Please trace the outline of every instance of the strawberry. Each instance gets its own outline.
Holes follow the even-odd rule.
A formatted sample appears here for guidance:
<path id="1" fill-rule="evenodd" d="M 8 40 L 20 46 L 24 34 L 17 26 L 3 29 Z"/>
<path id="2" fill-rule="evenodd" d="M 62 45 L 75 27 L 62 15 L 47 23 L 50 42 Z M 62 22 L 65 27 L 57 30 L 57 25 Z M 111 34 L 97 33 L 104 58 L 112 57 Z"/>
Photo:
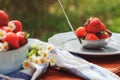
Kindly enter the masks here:
<path id="1" fill-rule="evenodd" d="M 13 31 L 13 32 L 17 33 L 15 32 L 22 31 L 22 23 L 18 20 L 12 20 L 14 21 L 10 21 L 8 24 L 9 28 L 10 26 Z"/>
<path id="2" fill-rule="evenodd" d="M 100 39 L 104 39 L 110 37 L 110 36 L 107 32 L 103 31 L 105 32 L 101 32 L 99 36 Z"/>
<path id="3" fill-rule="evenodd" d="M 101 31 L 103 31 L 107 30 L 105 25 L 101 22 Z"/>
<path id="4" fill-rule="evenodd" d="M 6 37 L 6 31 L 1 29 L 0 27 L 0 41 L 4 38 Z"/>
<path id="5" fill-rule="evenodd" d="M 85 27 L 81 27 L 77 28 L 75 32 L 78 38 L 82 38 L 86 36 L 87 34 L 86 29 L 85 31 Z"/>
<path id="6" fill-rule="evenodd" d="M 6 12 L 2 10 L 0 10 L 0 26 L 7 26 L 9 19 L 9 18 Z"/>
<path id="7" fill-rule="evenodd" d="M 18 35 L 19 41 L 20 46 L 22 46 L 27 43 L 27 40 L 25 36 L 25 32 L 20 31 L 16 33 L 17 37 Z"/>
<path id="8" fill-rule="evenodd" d="M 4 26 L 0 26 L 0 29 L 3 29 Z"/>
<path id="9" fill-rule="evenodd" d="M 86 37 L 85 36 L 85 40 L 99 40 L 99 39 L 96 34 L 92 33 L 88 33 Z"/>
<path id="10" fill-rule="evenodd" d="M 6 37 L 2 39 L 2 42 L 7 42 L 9 46 L 10 49 L 14 49 L 19 48 L 19 40 L 15 33 L 11 32 L 8 32 L 6 35 Z"/>
<path id="11" fill-rule="evenodd" d="M 106 26 L 97 18 L 95 17 L 91 17 L 93 18 L 90 18 L 88 22 L 87 23 L 86 25 L 85 23 L 85 28 L 88 33 L 96 33 L 106 30 Z"/>

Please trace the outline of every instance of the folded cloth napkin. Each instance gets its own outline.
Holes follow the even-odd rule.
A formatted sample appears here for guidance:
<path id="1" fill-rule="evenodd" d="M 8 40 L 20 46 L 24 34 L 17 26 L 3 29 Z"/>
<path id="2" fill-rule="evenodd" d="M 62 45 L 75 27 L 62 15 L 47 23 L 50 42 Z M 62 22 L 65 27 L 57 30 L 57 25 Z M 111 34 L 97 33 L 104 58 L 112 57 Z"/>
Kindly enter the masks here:
<path id="1" fill-rule="evenodd" d="M 34 64 L 33 63 L 34 66 L 33 67 L 29 69 L 25 69 L 18 71 L 8 74 L 4 75 L 0 74 L 0 80 L 36 80 L 39 76 L 43 75 L 43 74 L 46 70 L 48 65 L 47 64 L 43 65 L 39 65 L 41 66 Z"/>
<path id="2" fill-rule="evenodd" d="M 50 48 L 49 58 L 50 57 L 54 58 L 55 61 L 53 65 L 52 63 L 52 67 L 56 69 L 65 70 L 74 74 L 75 75 L 79 76 L 86 80 L 120 80 L 120 77 L 113 73 L 101 67 L 87 61 L 80 57 L 75 56 L 71 54 L 71 53 L 67 51 L 62 49 L 58 49 L 58 48 L 54 46 L 51 50 Z M 44 74 L 48 67 L 48 64 L 38 65 L 40 64 L 34 64 L 33 62 L 32 67 L 18 71 L 5 75 L 0 74 L 0 80 L 38 80 L 38 76 L 39 77 Z M 36 39 L 29 39 L 29 43 L 30 45 L 32 44 L 39 45 L 46 44 L 50 45 L 49 44 Z"/>
<path id="3" fill-rule="evenodd" d="M 55 60 L 55 66 L 53 66 L 54 68 L 59 69 L 65 70 L 74 74 L 81 77 L 86 80 L 120 80 L 120 77 L 113 73 L 101 67 L 87 61 L 80 57 L 73 56 L 72 54 L 65 50 L 63 50 L 53 49 L 52 51 L 51 49 L 51 53 L 50 56 L 54 58 L 55 58 L 56 62 Z"/>
<path id="4" fill-rule="evenodd" d="M 29 69 L 25 69 L 21 70 L 8 74 L 4 75 L 0 74 L 0 80 L 37 80 L 37 78 L 41 76 L 41 74 L 42 76 L 44 72 L 45 73 L 48 66 L 47 64 L 42 65 L 38 65 L 34 64 L 32 65 L 34 66 Z"/>

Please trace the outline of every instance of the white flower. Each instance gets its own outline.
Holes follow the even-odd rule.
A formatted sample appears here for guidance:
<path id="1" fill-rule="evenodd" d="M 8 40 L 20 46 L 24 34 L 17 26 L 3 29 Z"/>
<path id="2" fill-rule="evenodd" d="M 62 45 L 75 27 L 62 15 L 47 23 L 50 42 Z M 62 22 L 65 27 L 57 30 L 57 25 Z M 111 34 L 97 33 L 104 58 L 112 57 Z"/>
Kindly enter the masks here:
<path id="1" fill-rule="evenodd" d="M 32 64 L 31 66 L 31 61 L 27 59 L 27 61 L 26 59 L 23 63 L 23 68 L 31 68 Z"/>
<path id="2" fill-rule="evenodd" d="M 9 22 L 8 23 L 8 28 L 9 26 L 12 31 L 16 28 L 15 24 L 11 21 Z"/>
<path id="3" fill-rule="evenodd" d="M 44 45 L 40 45 L 39 47 L 38 45 L 39 50 L 41 51 L 45 50 L 45 46 Z"/>
<path id="4" fill-rule="evenodd" d="M 55 59 L 53 58 L 51 58 L 50 57 L 49 62 L 51 66 L 55 65 Z"/>
<path id="5" fill-rule="evenodd" d="M 6 35 L 6 31 L 1 29 L 0 30 L 0 40 L 2 40 Z"/>
<path id="6" fill-rule="evenodd" d="M 50 57 L 49 53 L 50 54 L 50 52 L 52 49 L 54 49 L 54 46 L 52 44 L 42 44 L 42 45 L 37 46 L 37 49 L 38 51 L 36 51 L 36 53 L 28 57 L 28 61 L 30 61 L 32 64 L 35 64 L 35 65 L 43 65 L 43 64 L 50 63 L 51 66 L 55 64 L 55 59 Z M 29 62 L 25 62 L 27 65 Z M 23 66 L 26 67 L 26 66 Z M 34 49 L 34 48 L 33 48 Z M 36 48 L 35 48 L 36 49 Z M 25 64 L 24 64 L 25 65 Z"/>
<path id="7" fill-rule="evenodd" d="M 49 56 L 48 51 L 42 51 L 41 56 L 41 57 L 46 58 L 50 57 Z"/>
<path id="8" fill-rule="evenodd" d="M 41 63 L 39 61 L 39 57 L 37 57 L 33 59 L 32 62 L 36 64 L 37 64 Z"/>
<path id="9" fill-rule="evenodd" d="M 49 52 L 50 51 L 55 48 L 54 47 L 52 44 L 48 44 L 46 48 Z"/>
<path id="10" fill-rule="evenodd" d="M 38 54 L 40 55 L 44 52 L 42 50 L 38 50 Z"/>
<path id="11" fill-rule="evenodd" d="M 37 56 L 33 55 L 29 57 L 28 60 L 33 61 L 36 57 Z"/>
<path id="12" fill-rule="evenodd" d="M 1 51 L 7 51 L 9 48 L 8 44 L 9 43 L 5 42 L 3 44 L 3 50 Z"/>
<path id="13" fill-rule="evenodd" d="M 5 51 L 6 51 L 10 48 L 9 47 L 7 42 L 1 43 L 0 41 L 0 52 Z"/>
<path id="14" fill-rule="evenodd" d="M 48 62 L 49 61 L 45 58 L 41 57 L 39 57 L 39 60 L 40 64 L 44 64 Z"/>

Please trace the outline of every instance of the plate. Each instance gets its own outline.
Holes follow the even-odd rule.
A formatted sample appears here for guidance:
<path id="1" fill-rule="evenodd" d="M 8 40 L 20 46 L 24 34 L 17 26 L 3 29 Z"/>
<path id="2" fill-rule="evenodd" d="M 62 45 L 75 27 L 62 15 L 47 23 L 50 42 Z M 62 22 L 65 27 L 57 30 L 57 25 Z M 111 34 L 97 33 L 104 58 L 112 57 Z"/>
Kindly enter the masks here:
<path id="1" fill-rule="evenodd" d="M 59 48 L 61 49 L 65 49 L 73 53 L 85 55 L 92 55 L 99 56 L 112 55 L 116 55 L 120 54 L 120 34 L 116 33 L 113 33 L 110 41 L 107 46 L 106 46 L 103 48 L 94 50 L 88 49 L 83 48 L 79 41 L 78 40 L 73 32 L 64 32 L 66 33 L 61 33 L 54 35 L 48 39 L 48 43 L 51 43 L 55 45 Z"/>

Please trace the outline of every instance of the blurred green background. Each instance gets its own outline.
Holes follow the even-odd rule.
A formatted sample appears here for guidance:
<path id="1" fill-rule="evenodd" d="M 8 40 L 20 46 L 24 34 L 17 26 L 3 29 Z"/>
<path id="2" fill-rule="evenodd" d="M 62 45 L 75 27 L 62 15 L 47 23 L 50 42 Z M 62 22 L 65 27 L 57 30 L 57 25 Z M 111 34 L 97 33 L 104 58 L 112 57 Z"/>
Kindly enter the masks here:
<path id="1" fill-rule="evenodd" d="M 15 19 L 20 20 L 23 24 L 24 31 L 26 31 L 30 33 L 31 35 L 31 37 L 38 38 L 41 40 L 46 41 L 48 40 L 48 38 L 55 34 L 63 32 L 71 31 L 67 22 L 65 18 L 57 1 L 58 0 L 0 0 L 0 9 L 1 9 L 5 10 L 8 14 L 10 18 L 10 20 L 14 20 Z M 67 13 L 71 23 L 74 28 L 75 29 L 80 26 L 83 26 L 87 19 L 92 16 L 98 17 L 106 26 L 107 28 L 113 32 L 120 32 L 120 0 L 61 0 L 66 12 Z"/>

